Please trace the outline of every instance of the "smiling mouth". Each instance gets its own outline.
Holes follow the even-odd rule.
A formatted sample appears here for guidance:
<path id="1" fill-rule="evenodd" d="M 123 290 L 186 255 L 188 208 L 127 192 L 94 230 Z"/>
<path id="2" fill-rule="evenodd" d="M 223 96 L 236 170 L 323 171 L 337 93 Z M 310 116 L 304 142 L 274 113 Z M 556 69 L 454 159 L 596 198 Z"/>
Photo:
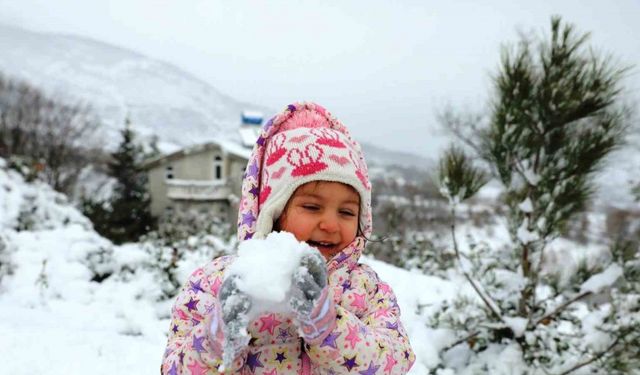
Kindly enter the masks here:
<path id="1" fill-rule="evenodd" d="M 313 247 L 320 249 L 320 248 L 325 249 L 332 249 L 336 247 L 337 245 L 338 244 L 328 242 L 318 241 L 314 241 L 310 240 L 306 243 Z"/>

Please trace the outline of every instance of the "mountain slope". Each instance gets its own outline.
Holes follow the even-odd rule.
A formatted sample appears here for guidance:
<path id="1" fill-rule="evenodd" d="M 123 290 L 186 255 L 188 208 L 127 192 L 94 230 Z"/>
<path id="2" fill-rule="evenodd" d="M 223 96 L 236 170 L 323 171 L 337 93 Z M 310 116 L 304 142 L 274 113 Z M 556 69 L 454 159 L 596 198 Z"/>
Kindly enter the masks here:
<path id="1" fill-rule="evenodd" d="M 0 72 L 29 82 L 55 96 L 90 104 L 105 125 L 107 145 L 113 147 L 119 140 L 118 130 L 123 126 L 125 117 L 129 115 L 136 130 L 145 137 L 158 135 L 162 151 L 169 152 L 181 147 L 204 142 L 218 136 L 236 138 L 241 112 L 245 110 L 258 110 L 269 116 L 279 110 L 239 101 L 222 94 L 209 84 L 170 64 L 149 58 L 135 52 L 97 41 L 76 36 L 39 33 L 0 24 Z M 429 161 L 419 156 L 391 151 L 372 145 L 363 145 L 374 164 L 381 165 L 400 164 L 423 168 Z"/>
<path id="2" fill-rule="evenodd" d="M 0 25 L 0 72 L 32 83 L 52 95 L 90 104 L 106 126 L 111 146 L 118 138 L 114 132 L 123 126 L 125 116 L 129 115 L 136 129 L 143 135 L 157 135 L 167 149 L 193 144 L 224 134 L 237 127 L 241 111 L 246 109 L 263 110 L 267 108 L 240 102 L 224 95 L 206 83 L 172 65 L 143 56 L 137 53 L 81 37 L 38 33 Z"/>

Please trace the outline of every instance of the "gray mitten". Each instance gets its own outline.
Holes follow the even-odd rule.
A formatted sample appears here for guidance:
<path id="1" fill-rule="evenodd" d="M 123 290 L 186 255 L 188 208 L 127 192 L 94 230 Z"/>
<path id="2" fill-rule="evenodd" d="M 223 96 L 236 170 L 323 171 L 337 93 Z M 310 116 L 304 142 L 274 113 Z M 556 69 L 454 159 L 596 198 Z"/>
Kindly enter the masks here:
<path id="1" fill-rule="evenodd" d="M 219 298 L 221 305 L 224 339 L 224 348 L 223 361 L 225 366 L 229 366 L 233 361 L 237 355 L 248 344 L 249 338 L 245 331 L 248 324 L 248 313 L 252 304 L 251 300 L 248 295 L 241 291 L 238 286 L 239 275 L 232 275 L 225 280 L 220 287 Z"/>
<path id="2" fill-rule="evenodd" d="M 292 296 L 290 302 L 291 309 L 300 317 L 308 317 L 316 306 L 327 284 L 327 268 L 324 257 L 314 248 L 313 252 L 304 254 L 301 259 L 300 265 L 294 273 L 292 283 Z"/>

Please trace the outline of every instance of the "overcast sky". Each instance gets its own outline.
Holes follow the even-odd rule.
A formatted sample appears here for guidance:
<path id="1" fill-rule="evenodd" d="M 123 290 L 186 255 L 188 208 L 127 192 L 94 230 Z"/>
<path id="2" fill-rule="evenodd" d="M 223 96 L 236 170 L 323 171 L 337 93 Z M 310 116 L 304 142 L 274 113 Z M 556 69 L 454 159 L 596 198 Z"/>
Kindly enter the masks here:
<path id="1" fill-rule="evenodd" d="M 490 75 L 496 71 L 501 43 L 517 41 L 517 30 L 541 34 L 547 32 L 551 15 L 558 14 L 578 26 L 579 30 L 592 32 L 592 45 L 619 58 L 620 62 L 628 65 L 640 63 L 640 0 L 547 0 L 392 1 L 388 0 L 342 1 L 275 0 L 263 1 L 227 0 L 0 0 L 0 22 L 38 31 L 60 32 L 86 36 L 130 49 L 174 64 L 210 83 L 220 91 L 237 99 L 280 109 L 290 102 L 303 99 L 318 101 L 349 125 L 357 138 L 395 149 L 434 155 L 436 147 L 434 142 L 435 112 L 448 104 L 460 108 L 483 109 L 490 87 Z M 635 67 L 626 82 L 631 96 L 640 98 L 640 67 Z"/>

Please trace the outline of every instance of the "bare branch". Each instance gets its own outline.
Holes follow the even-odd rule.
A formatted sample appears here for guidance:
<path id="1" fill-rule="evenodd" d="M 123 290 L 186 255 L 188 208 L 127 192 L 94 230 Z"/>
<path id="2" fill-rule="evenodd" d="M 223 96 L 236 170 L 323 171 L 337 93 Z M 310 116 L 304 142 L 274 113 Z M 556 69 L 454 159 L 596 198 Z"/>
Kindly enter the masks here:
<path id="1" fill-rule="evenodd" d="M 557 315 L 563 311 L 572 304 L 592 294 L 592 291 L 585 291 L 575 296 L 571 299 L 565 302 L 557 307 L 551 312 L 538 319 L 533 325 L 532 329 L 537 326 L 544 321 L 552 318 Z"/>
<path id="2" fill-rule="evenodd" d="M 100 124 L 92 114 L 89 107 L 80 103 L 68 103 L 50 97 L 40 90 L 27 83 L 0 76 L 0 157 L 8 158 L 18 156 L 25 159 L 40 177 L 59 191 L 70 194 L 80 172 L 91 160 L 92 141 L 97 141 L 97 137 L 93 138 Z"/>
<path id="3" fill-rule="evenodd" d="M 590 364 L 598 360 L 608 353 L 617 345 L 621 338 L 622 337 L 617 337 L 612 344 L 607 347 L 606 349 L 594 356 L 589 359 L 577 364 L 571 368 L 558 375 L 566 375 L 581 368 Z"/>
<path id="4" fill-rule="evenodd" d="M 462 259 L 457 242 L 455 231 L 455 209 L 456 208 L 452 207 L 451 212 L 452 219 L 451 230 L 452 238 L 454 246 L 454 250 L 457 258 L 460 264 L 460 268 L 463 274 L 467 280 L 471 285 L 475 291 L 489 310 L 498 320 L 502 321 L 502 316 L 497 305 L 491 298 L 488 294 L 483 293 L 478 285 L 464 268 L 462 265 Z"/>
<path id="5" fill-rule="evenodd" d="M 443 349 L 441 351 L 445 352 L 454 347 L 475 337 L 481 333 L 478 331 L 476 331 L 460 339 L 449 345 Z"/>
<path id="6" fill-rule="evenodd" d="M 446 131 L 450 133 L 464 144 L 474 151 L 474 153 L 482 158 L 486 152 L 483 148 L 478 135 L 479 131 L 478 130 L 484 116 L 478 113 L 470 113 L 456 114 L 451 108 L 447 108 L 436 115 L 438 121 L 444 129 Z"/>

